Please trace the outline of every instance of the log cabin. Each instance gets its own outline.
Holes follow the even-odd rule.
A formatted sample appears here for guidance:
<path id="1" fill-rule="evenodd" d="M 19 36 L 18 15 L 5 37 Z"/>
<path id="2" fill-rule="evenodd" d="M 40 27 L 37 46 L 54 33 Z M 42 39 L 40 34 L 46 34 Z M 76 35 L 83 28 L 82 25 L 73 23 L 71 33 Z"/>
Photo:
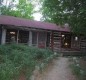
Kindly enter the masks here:
<path id="1" fill-rule="evenodd" d="M 26 19 L 10 16 L 0 15 L 0 43 L 1 45 L 6 44 L 8 44 L 12 42 L 16 42 L 18 44 L 25 44 L 29 46 L 34 46 L 40 48 L 48 48 L 55 52 L 68 52 L 70 51 L 75 52 L 86 51 L 86 37 L 82 35 L 77 35 L 72 32 L 70 28 L 71 27 L 66 26 L 62 26 L 64 27 L 54 24 L 55 23 L 50 23 L 38 21 Z"/>

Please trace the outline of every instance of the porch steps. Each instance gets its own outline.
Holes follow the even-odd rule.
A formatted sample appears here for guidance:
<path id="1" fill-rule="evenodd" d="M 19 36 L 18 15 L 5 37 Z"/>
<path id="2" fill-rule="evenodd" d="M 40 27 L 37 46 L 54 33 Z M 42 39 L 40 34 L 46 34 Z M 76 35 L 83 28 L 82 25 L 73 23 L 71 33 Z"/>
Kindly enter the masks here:
<path id="1" fill-rule="evenodd" d="M 78 51 L 72 52 L 73 51 L 69 52 L 67 51 L 65 52 L 61 52 L 63 56 L 86 56 L 86 53 L 82 52 L 76 52 Z"/>

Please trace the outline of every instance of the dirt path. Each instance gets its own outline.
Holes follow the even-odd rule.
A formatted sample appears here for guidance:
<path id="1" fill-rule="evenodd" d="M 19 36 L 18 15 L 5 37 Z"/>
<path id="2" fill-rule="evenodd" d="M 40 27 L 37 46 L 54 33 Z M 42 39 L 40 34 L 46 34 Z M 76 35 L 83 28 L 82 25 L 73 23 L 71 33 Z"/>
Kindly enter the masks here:
<path id="1" fill-rule="evenodd" d="M 71 69 L 69 67 L 69 63 L 68 58 L 63 57 L 59 57 L 59 59 L 55 60 L 54 61 L 51 65 L 49 65 L 48 69 L 43 73 L 38 75 L 38 77 L 37 75 L 35 80 L 77 80 L 73 74 L 72 73 Z"/>

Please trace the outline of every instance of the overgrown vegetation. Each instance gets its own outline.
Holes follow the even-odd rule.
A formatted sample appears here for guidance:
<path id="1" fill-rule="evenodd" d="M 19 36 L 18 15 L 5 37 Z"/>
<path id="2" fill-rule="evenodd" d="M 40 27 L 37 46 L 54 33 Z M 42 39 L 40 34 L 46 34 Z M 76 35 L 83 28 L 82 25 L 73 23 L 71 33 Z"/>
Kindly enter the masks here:
<path id="1" fill-rule="evenodd" d="M 69 60 L 73 62 L 70 66 L 74 75 L 75 74 L 78 77 L 79 80 L 86 80 L 86 61 L 85 61 L 85 63 L 82 62 L 81 60 L 82 65 L 80 64 L 80 60 L 84 59 L 83 60 L 85 59 L 86 60 L 86 57 L 74 57 Z M 82 66 L 83 65 L 83 66 Z"/>
<path id="2" fill-rule="evenodd" d="M 62 25 L 67 24 L 68 27 L 68 23 L 71 28 L 73 32 L 77 33 L 77 35 L 80 34 L 84 34 L 86 37 L 86 26 L 85 28 L 86 24 L 86 21 L 85 23 L 86 19 L 86 0 L 40 0 L 42 7 L 40 10 L 41 10 L 43 16 L 42 20 L 50 22 L 53 22 L 59 25 Z"/>
<path id="3" fill-rule="evenodd" d="M 20 74 L 24 73 L 23 74 L 25 75 L 26 79 L 26 80 L 30 80 L 29 79 L 32 73 L 35 68 L 35 66 L 41 66 L 41 63 L 46 63 L 50 61 L 54 56 L 53 57 L 53 52 L 49 50 L 45 49 L 40 49 L 33 47 L 29 47 L 25 45 L 9 44 L 11 45 L 1 45 L 0 48 L 0 80 L 19 80 Z"/>

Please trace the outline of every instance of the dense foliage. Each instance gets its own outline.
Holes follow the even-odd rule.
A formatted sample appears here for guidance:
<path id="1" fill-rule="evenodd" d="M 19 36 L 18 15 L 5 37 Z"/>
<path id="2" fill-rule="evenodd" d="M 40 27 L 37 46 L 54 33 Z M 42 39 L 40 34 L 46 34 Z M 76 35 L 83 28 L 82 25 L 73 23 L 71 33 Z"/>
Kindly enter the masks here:
<path id="1" fill-rule="evenodd" d="M 33 19 L 33 15 L 34 11 L 33 9 L 34 7 L 30 0 L 26 1 L 27 0 L 9 0 L 11 1 L 7 0 L 1 0 L 0 3 L 0 14 L 3 15 L 8 15 L 18 17 L 26 18 Z"/>
<path id="2" fill-rule="evenodd" d="M 67 23 L 71 27 L 74 32 L 78 33 L 82 33 L 86 35 L 86 0 L 40 0 L 40 1 L 42 5 L 42 9 L 41 9 L 43 16 L 42 20 L 57 23 L 55 24 L 59 24 L 63 25 Z"/>
<path id="3" fill-rule="evenodd" d="M 78 78 L 78 80 L 86 80 L 86 56 L 81 56 L 83 57 L 72 57 L 70 58 L 71 64 L 70 66 L 74 75 L 76 75 Z"/>
<path id="4" fill-rule="evenodd" d="M 19 76 L 20 78 L 21 74 L 24 74 L 26 78 L 26 80 L 30 80 L 29 79 L 32 73 L 35 68 L 35 66 L 39 65 L 40 67 L 41 63 L 46 62 L 48 62 L 51 58 L 51 57 L 53 58 L 52 54 L 53 55 L 52 51 L 45 49 L 40 49 L 33 47 L 29 47 L 24 45 L 20 45 L 12 44 L 10 45 L 1 45 L 0 48 L 0 80 L 19 80 Z"/>

